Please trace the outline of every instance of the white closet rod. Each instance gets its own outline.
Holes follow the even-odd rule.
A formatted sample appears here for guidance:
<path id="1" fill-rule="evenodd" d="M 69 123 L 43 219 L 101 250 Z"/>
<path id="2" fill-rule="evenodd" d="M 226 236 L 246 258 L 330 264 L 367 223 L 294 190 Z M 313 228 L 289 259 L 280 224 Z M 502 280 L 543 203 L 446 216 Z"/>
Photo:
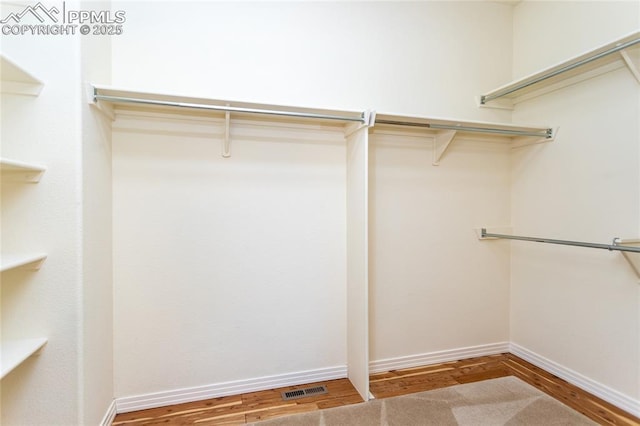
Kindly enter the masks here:
<path id="1" fill-rule="evenodd" d="M 94 94 L 94 102 L 101 100 L 117 103 L 123 103 L 140 104 L 162 106 L 183 108 L 209 110 L 226 112 L 245 113 L 282 116 L 330 120 L 366 123 L 365 113 L 362 113 L 360 117 L 334 115 L 315 113 L 292 111 L 287 111 L 263 109 L 213 105 L 148 99 L 103 95 L 96 92 Z"/>
<path id="2" fill-rule="evenodd" d="M 571 64 L 565 66 L 557 70 L 544 74 L 533 79 L 522 83 L 513 87 L 507 88 L 489 95 L 482 95 L 479 102 L 483 105 L 490 101 L 501 97 L 538 83 L 591 62 L 625 49 L 634 45 L 640 43 L 640 38 L 637 38 L 604 51 Z"/>
<path id="3" fill-rule="evenodd" d="M 633 252 L 640 253 L 640 247 L 635 247 L 619 245 L 620 238 L 614 238 L 612 244 L 605 244 L 591 243 L 575 241 L 550 239 L 545 238 L 529 237 L 501 234 L 487 233 L 485 228 L 481 228 L 481 238 L 491 238 L 506 239 L 526 241 L 565 245 L 602 249 L 606 249 L 610 251 L 614 251 Z"/>
<path id="4" fill-rule="evenodd" d="M 553 131 L 550 127 L 543 132 L 535 132 L 519 130 L 514 130 L 494 128 L 473 127 L 469 126 L 447 125 L 442 124 L 422 123 L 400 121 L 394 120 L 376 119 L 376 124 L 383 124 L 405 126 L 420 127 L 443 130 L 454 130 L 464 132 L 472 132 L 494 134 L 501 134 L 515 136 L 538 137 L 543 137 L 549 139 L 553 137 Z"/>

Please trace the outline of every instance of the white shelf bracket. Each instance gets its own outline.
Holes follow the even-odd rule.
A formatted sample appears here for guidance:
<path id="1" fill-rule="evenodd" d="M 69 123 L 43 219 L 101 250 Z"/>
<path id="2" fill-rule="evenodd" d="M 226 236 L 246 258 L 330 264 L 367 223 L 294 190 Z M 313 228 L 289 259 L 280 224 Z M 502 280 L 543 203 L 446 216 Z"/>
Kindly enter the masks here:
<path id="1" fill-rule="evenodd" d="M 638 278 L 640 279 L 640 254 L 632 252 L 621 252 L 622 254 L 633 270 Z M 618 244 L 628 246 L 640 246 L 640 239 L 616 239 L 613 244 Z"/>
<path id="2" fill-rule="evenodd" d="M 345 131 L 345 138 L 349 137 L 353 134 L 365 128 L 370 128 L 375 126 L 376 112 L 372 110 L 367 110 L 362 113 L 362 123 L 355 123 L 347 127 Z"/>
<path id="3" fill-rule="evenodd" d="M 226 110 L 225 115 L 225 134 L 222 147 L 222 157 L 227 158 L 231 158 L 230 143 L 230 112 Z"/>
<path id="4" fill-rule="evenodd" d="M 495 100 L 490 103 L 482 103 L 481 96 L 475 96 L 476 106 L 480 108 L 498 109 L 507 110 L 514 110 L 514 102 L 510 99 L 499 99 Z"/>
<path id="5" fill-rule="evenodd" d="M 437 133 L 433 139 L 433 165 L 437 166 L 456 135 L 457 131 L 453 130 L 445 130 Z"/>
<path id="6" fill-rule="evenodd" d="M 513 229 L 512 227 L 508 226 L 500 226 L 496 227 L 492 227 L 476 228 L 473 229 L 479 241 L 480 240 L 497 240 L 497 238 L 483 236 L 482 229 L 486 229 L 484 230 L 490 233 L 511 234 Z"/>
<path id="7" fill-rule="evenodd" d="M 102 114 L 110 120 L 115 122 L 115 115 L 112 106 L 104 104 L 98 101 L 96 97 L 97 93 L 97 89 L 91 85 L 87 85 L 87 97 L 90 101 L 89 100 L 90 107 L 94 108 L 97 111 Z"/>
<path id="8" fill-rule="evenodd" d="M 540 138 L 536 139 L 525 137 L 514 137 L 511 146 L 512 150 L 513 149 L 539 144 L 551 142 L 555 141 L 556 136 L 559 130 L 559 126 L 554 128 L 548 129 L 548 137 Z"/>
<path id="9" fill-rule="evenodd" d="M 623 59 L 625 63 L 629 70 L 635 78 L 638 83 L 640 83 L 640 49 L 635 49 L 630 52 L 626 50 L 620 52 Z"/>

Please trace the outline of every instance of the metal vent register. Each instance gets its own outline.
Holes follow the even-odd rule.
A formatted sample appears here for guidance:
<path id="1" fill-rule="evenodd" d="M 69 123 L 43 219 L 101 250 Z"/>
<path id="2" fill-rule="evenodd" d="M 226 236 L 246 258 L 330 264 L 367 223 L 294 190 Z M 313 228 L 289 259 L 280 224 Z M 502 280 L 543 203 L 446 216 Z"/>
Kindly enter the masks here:
<path id="1" fill-rule="evenodd" d="M 289 400 L 324 394 L 329 393 L 324 385 L 322 386 L 294 390 L 290 391 L 282 392 L 282 400 Z"/>

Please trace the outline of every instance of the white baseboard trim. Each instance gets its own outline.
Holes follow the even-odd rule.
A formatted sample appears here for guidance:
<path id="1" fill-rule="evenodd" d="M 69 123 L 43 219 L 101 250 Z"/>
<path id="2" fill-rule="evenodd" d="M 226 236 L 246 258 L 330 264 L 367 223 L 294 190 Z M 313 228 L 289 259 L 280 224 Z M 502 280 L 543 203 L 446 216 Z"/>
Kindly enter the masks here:
<path id="1" fill-rule="evenodd" d="M 406 368 L 417 367 L 481 356 L 494 355 L 509 352 L 561 378 L 635 416 L 640 417 L 640 401 L 621 393 L 580 374 L 551 360 L 545 358 L 513 342 L 500 342 L 496 343 L 373 361 L 370 362 L 370 373 L 374 373 Z M 117 398 L 113 401 L 103 419 L 100 426 L 109 426 L 116 414 L 133 411 L 244 393 L 343 378 L 347 378 L 347 366 L 333 367 L 243 380 L 233 381 L 147 394 Z"/>
<path id="2" fill-rule="evenodd" d="M 640 400 L 636 400 L 630 397 L 582 375 L 553 361 L 539 355 L 515 343 L 511 342 L 509 351 L 513 354 L 537 366 L 596 396 L 637 417 L 640 417 Z"/>
<path id="3" fill-rule="evenodd" d="M 115 418 L 116 414 L 116 402 L 114 399 L 109 406 L 105 415 L 100 423 L 100 426 L 111 426 Z"/>
<path id="4" fill-rule="evenodd" d="M 347 378 L 347 366 L 339 366 L 319 369 L 251 379 L 217 383 L 201 386 L 140 395 L 116 398 L 117 413 L 121 413 L 202 400 L 257 391 L 329 380 Z"/>
<path id="5" fill-rule="evenodd" d="M 369 365 L 370 373 L 376 373 L 399 369 L 410 368 L 451 361 L 455 361 L 480 356 L 492 355 L 509 352 L 509 342 L 500 342 L 497 343 L 433 352 L 408 356 L 371 361 Z"/>

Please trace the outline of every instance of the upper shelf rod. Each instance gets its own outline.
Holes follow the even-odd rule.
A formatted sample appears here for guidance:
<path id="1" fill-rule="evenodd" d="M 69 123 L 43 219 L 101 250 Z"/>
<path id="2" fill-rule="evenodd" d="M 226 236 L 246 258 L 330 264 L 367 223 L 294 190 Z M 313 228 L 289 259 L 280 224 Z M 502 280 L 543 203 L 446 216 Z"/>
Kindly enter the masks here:
<path id="1" fill-rule="evenodd" d="M 543 238 L 519 236 L 502 234 L 487 233 L 485 228 L 481 228 L 481 238 L 495 238 L 528 241 L 554 244 L 576 246 L 600 249 L 606 249 L 610 251 L 614 251 L 633 252 L 640 253 L 640 247 L 635 247 L 619 245 L 620 239 L 618 238 L 614 238 L 612 244 L 604 244 L 581 242 L 577 241 L 561 240 Z"/>
<path id="2" fill-rule="evenodd" d="M 574 63 L 569 64 L 561 68 L 539 76 L 531 80 L 523 82 L 517 85 L 500 90 L 488 95 L 482 95 L 479 102 L 483 105 L 488 102 L 533 85 L 563 73 L 574 69 L 586 64 L 597 60 L 630 47 L 636 44 L 640 43 L 640 38 L 637 38 L 621 44 L 599 53 L 588 57 Z"/>
<path id="3" fill-rule="evenodd" d="M 495 134 L 500 134 L 513 136 L 542 137 L 549 139 L 553 137 L 553 129 L 549 128 L 544 130 L 544 132 L 538 132 L 510 129 L 490 128 L 452 125 L 425 123 L 407 122 L 395 120 L 376 119 L 376 124 L 383 124 L 407 126 L 429 128 L 434 129 L 451 130 L 482 133 Z"/>
<path id="4" fill-rule="evenodd" d="M 110 102 L 140 104 L 162 106 L 219 111 L 225 112 L 246 113 L 270 115 L 331 120 L 366 123 L 365 112 L 358 117 L 354 116 L 345 116 L 316 113 L 293 111 L 287 111 L 263 109 L 204 104 L 148 99 L 127 97 L 103 95 L 98 93 L 96 88 L 94 91 L 94 102 L 101 100 Z"/>

